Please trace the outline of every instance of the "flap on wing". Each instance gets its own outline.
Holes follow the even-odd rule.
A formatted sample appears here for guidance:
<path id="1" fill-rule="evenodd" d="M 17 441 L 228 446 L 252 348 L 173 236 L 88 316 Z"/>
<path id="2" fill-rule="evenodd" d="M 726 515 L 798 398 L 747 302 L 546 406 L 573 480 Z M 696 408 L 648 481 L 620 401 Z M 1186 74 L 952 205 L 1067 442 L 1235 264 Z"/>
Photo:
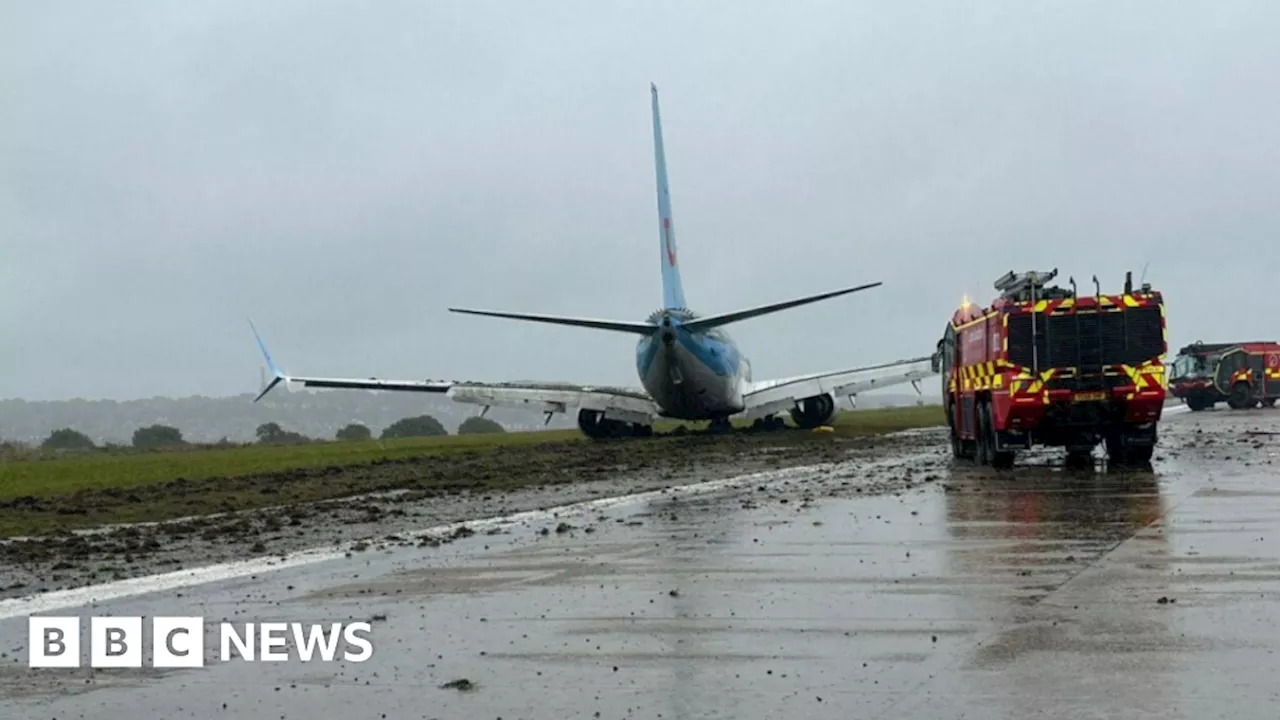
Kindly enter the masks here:
<path id="1" fill-rule="evenodd" d="M 650 421 L 659 415 L 658 406 L 642 391 L 625 388 L 599 387 L 552 383 L 486 383 L 464 382 L 454 384 L 447 393 L 454 401 L 488 406 L 526 409 L 547 413 L 557 412 L 566 413 L 576 409 L 591 409 L 639 420 L 643 418 Z"/>
<path id="2" fill-rule="evenodd" d="M 374 378 L 364 379 L 342 378 L 310 378 L 289 376 L 284 379 L 291 383 L 299 383 L 307 387 L 376 390 L 446 393 L 455 383 L 447 381 L 435 381 L 429 380 L 419 381 L 386 380 Z"/>

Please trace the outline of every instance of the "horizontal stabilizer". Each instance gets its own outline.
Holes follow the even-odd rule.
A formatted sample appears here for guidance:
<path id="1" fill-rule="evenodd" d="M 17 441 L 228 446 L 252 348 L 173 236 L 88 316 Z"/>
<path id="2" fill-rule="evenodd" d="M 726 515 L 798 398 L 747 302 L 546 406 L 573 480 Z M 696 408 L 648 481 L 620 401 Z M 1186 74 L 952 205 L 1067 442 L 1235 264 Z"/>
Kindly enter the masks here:
<path id="1" fill-rule="evenodd" d="M 589 328 L 646 335 L 653 334 L 658 329 L 655 325 L 642 322 L 614 321 L 593 319 L 543 315 L 449 308 L 451 312 L 545 323 Z"/>
<path id="2" fill-rule="evenodd" d="M 683 326 L 687 329 L 694 332 L 720 326 L 824 300 L 879 286 L 882 282 L 878 282 L 824 293 L 793 300 L 781 302 L 744 310 L 720 314 L 685 322 Z"/>

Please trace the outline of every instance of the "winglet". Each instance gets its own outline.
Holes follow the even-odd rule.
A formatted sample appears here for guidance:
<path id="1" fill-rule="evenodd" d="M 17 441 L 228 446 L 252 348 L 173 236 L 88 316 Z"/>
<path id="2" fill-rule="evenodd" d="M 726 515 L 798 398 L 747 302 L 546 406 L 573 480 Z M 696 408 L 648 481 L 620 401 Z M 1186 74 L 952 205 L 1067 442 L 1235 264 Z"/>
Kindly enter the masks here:
<path id="1" fill-rule="evenodd" d="M 267 363 L 269 369 L 273 375 L 273 380 L 253 399 L 255 403 L 282 381 L 286 381 L 288 377 L 277 368 L 251 319 L 250 318 L 249 322 L 256 341 Z"/>

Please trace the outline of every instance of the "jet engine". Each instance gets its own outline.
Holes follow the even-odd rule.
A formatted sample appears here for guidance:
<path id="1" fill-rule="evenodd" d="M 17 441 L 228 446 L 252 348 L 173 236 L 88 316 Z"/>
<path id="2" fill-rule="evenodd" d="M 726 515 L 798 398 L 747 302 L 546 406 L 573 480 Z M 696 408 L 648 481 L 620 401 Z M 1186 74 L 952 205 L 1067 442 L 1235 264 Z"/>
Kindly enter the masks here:
<path id="1" fill-rule="evenodd" d="M 794 408 L 789 411 L 792 419 L 798 427 L 809 429 L 817 427 L 828 423 L 834 415 L 835 409 L 835 400 L 830 394 L 823 394 L 799 400 Z"/>
<path id="2" fill-rule="evenodd" d="M 653 434 L 652 426 L 632 423 L 604 417 L 604 412 L 584 408 L 579 410 L 577 424 L 585 436 L 592 439 L 602 439 L 618 437 L 647 437 Z"/>

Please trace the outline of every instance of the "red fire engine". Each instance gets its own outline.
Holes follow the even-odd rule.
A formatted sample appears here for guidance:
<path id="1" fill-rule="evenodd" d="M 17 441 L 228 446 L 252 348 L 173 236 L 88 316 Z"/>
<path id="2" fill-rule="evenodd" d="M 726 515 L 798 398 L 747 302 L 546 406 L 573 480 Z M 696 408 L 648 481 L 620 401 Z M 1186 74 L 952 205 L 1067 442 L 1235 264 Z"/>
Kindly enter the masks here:
<path id="1" fill-rule="evenodd" d="M 1246 342 L 1207 344 L 1198 342 L 1182 348 L 1172 364 L 1169 383 L 1171 393 L 1185 402 L 1193 412 L 1213 407 L 1216 403 L 1224 401 L 1233 409 L 1273 406 L 1280 397 L 1280 342 Z"/>
<path id="2" fill-rule="evenodd" d="M 1066 447 L 1070 462 L 1085 462 L 1098 442 L 1103 442 L 1112 464 L 1145 464 L 1151 460 L 1166 393 L 1162 358 L 1167 351 L 1163 296 L 1145 283 L 1136 293 L 1128 272 L 1123 294 L 1103 295 L 1095 275 L 1095 295 L 1078 296 L 1073 278 L 1070 289 L 1045 286 L 1058 272 L 1007 273 L 994 284 L 1001 295 L 987 308 L 964 304 L 953 316 L 936 348 L 935 368 L 940 374 L 953 454 L 986 465 L 1010 467 L 1017 451 L 1038 445 Z"/>

